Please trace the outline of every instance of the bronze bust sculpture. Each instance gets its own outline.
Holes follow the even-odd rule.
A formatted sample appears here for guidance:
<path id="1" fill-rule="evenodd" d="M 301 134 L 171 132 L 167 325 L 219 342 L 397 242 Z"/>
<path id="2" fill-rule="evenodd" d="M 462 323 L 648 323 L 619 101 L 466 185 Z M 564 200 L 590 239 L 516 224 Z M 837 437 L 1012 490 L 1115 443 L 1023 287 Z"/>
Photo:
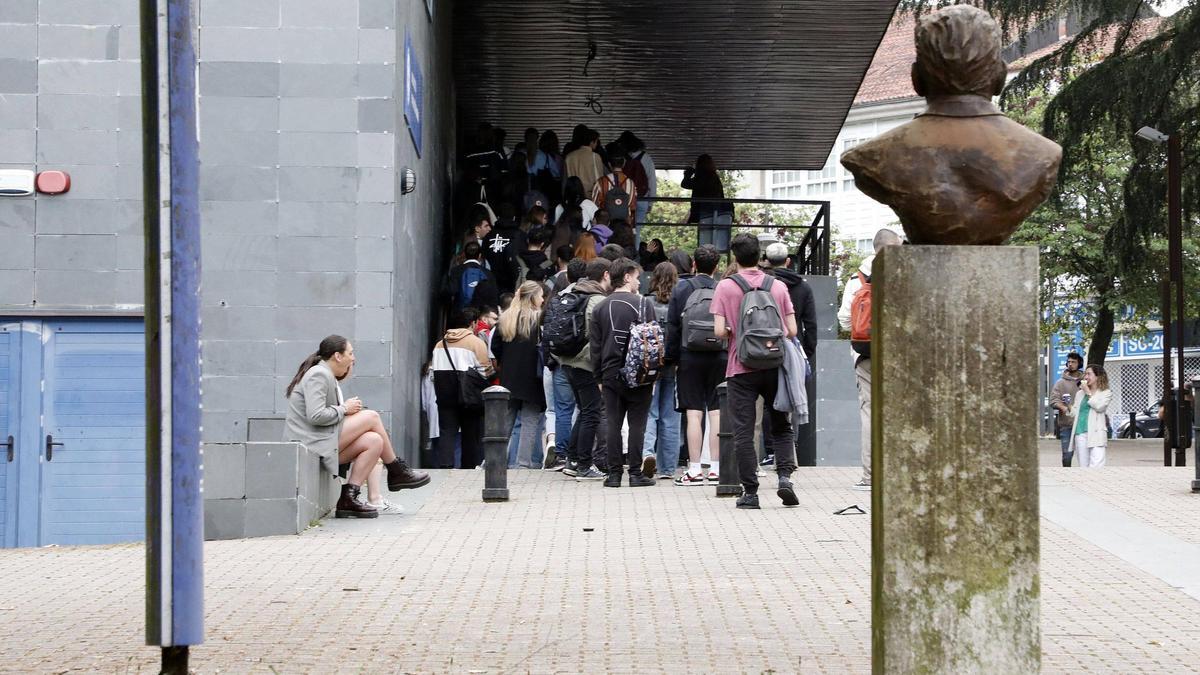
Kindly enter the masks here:
<path id="1" fill-rule="evenodd" d="M 920 18 L 915 29 L 917 58 L 911 70 L 915 91 L 927 99 L 927 110 L 910 122 L 855 147 L 842 156 L 841 163 L 855 176 L 856 186 L 867 195 L 895 210 L 911 244 L 995 245 L 1004 243 L 1021 222 L 1047 197 L 1054 184 L 1062 152 L 1057 144 L 1005 117 L 992 101 L 1005 85 L 1006 67 L 1000 55 L 1001 39 L 999 26 L 986 12 L 968 5 L 954 5 Z"/>

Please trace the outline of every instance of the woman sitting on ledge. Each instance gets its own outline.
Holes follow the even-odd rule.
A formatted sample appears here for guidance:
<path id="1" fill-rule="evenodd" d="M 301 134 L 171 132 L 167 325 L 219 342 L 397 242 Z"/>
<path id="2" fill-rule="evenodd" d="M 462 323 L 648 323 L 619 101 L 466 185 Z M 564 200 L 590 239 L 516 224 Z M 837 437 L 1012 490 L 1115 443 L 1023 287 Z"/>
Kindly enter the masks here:
<path id="1" fill-rule="evenodd" d="M 324 468 L 337 475 L 339 464 L 352 464 L 335 510 L 336 518 L 373 518 L 378 516 L 377 510 L 359 499 L 361 486 L 381 458 L 387 471 L 389 491 L 421 487 L 430 481 L 428 474 L 414 471 L 396 456 L 389 436 L 378 413 L 364 408 L 358 396 L 343 401 L 337 382 L 349 376 L 355 361 L 353 347 L 345 337 L 331 335 L 322 340 L 317 351 L 304 360 L 287 389 L 288 405 L 285 438 L 302 443 L 321 457 Z"/>

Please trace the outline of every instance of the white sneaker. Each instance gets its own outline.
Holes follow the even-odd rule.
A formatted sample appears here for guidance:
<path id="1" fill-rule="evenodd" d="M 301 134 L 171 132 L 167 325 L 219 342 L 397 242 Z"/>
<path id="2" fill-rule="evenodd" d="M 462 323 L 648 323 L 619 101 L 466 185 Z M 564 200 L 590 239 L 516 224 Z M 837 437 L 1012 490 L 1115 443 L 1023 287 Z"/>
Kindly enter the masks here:
<path id="1" fill-rule="evenodd" d="M 400 515 L 404 513 L 403 507 L 397 504 L 393 503 L 386 499 L 382 499 L 379 503 L 369 503 L 369 505 L 375 508 L 380 515 Z"/>

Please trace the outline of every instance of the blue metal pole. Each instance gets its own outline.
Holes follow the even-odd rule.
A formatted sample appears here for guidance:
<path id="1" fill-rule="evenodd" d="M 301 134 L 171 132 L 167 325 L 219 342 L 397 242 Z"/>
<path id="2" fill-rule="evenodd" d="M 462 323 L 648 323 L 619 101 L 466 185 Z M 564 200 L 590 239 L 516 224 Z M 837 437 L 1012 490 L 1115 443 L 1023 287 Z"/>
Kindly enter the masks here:
<path id="1" fill-rule="evenodd" d="M 200 327 L 199 304 L 200 258 L 195 63 L 191 0 L 141 0 L 144 189 L 146 252 L 145 256 L 147 368 L 147 643 L 163 647 L 163 672 L 187 672 L 187 646 L 203 641 L 203 505 L 201 496 L 200 419 Z"/>
<path id="2" fill-rule="evenodd" d="M 200 364 L 200 258 L 199 167 L 196 104 L 196 55 L 193 38 L 192 0 L 167 0 L 171 207 L 171 387 L 172 441 L 171 446 L 172 506 L 172 644 L 177 646 L 203 643 L 203 504 L 201 494 L 200 417 L 201 403 Z"/>

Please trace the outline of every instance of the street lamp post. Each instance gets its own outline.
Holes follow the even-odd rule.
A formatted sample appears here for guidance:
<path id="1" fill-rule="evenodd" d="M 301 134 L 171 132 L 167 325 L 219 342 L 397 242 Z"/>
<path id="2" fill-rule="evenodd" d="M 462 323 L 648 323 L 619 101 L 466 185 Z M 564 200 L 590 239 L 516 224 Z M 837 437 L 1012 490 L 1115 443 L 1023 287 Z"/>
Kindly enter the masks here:
<path id="1" fill-rule="evenodd" d="M 1184 302 L 1182 263 L 1182 241 L 1181 140 L 1178 134 L 1165 134 L 1147 125 L 1136 132 L 1137 137 L 1156 143 L 1167 145 L 1168 219 L 1168 285 L 1163 297 L 1164 365 L 1164 405 L 1171 414 L 1166 415 L 1167 426 L 1165 433 L 1164 464 L 1171 465 L 1170 449 L 1174 449 L 1175 466 L 1186 466 L 1186 425 L 1189 421 L 1183 419 L 1184 407 L 1184 371 L 1183 339 L 1186 316 Z M 1176 350 L 1178 376 L 1172 389 L 1169 357 L 1172 348 Z M 1172 318 L 1172 304 L 1175 314 Z"/>

